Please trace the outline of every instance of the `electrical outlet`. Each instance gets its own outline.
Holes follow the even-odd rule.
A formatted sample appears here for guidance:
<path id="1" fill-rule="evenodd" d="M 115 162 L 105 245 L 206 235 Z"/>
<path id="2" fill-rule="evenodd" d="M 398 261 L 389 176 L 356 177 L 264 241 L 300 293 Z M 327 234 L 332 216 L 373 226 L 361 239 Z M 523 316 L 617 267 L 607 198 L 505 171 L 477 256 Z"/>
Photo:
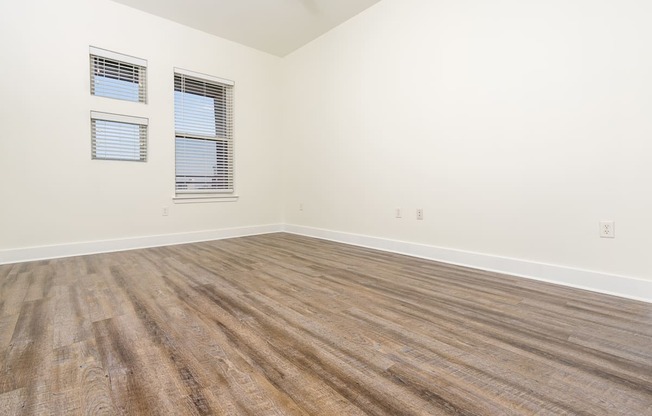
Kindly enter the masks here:
<path id="1" fill-rule="evenodd" d="M 395 211 L 395 218 L 402 218 L 402 213 L 400 208 L 396 208 Z"/>
<path id="2" fill-rule="evenodd" d="M 422 220 L 424 219 L 423 214 L 423 209 L 417 209 L 416 212 L 416 219 L 418 220 Z"/>
<path id="3" fill-rule="evenodd" d="M 162 211 L 162 215 L 164 216 L 168 216 L 169 214 L 169 208 L 167 207 L 163 207 Z"/>
<path id="4" fill-rule="evenodd" d="M 614 221 L 610 220 L 606 220 L 604 221 L 600 221 L 599 224 L 599 234 L 601 238 L 615 238 L 615 225 Z"/>

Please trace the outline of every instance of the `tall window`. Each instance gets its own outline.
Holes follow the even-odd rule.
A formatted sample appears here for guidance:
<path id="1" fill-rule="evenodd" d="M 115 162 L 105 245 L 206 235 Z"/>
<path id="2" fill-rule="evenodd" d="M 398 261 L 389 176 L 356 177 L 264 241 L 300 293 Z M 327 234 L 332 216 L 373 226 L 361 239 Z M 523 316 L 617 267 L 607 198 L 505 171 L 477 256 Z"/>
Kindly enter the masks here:
<path id="1" fill-rule="evenodd" d="M 176 160 L 175 169 L 176 173 L 175 188 L 177 193 L 234 193 L 233 164 L 233 82 L 175 68 L 174 85 L 175 111 L 175 137 Z"/>
<path id="2" fill-rule="evenodd" d="M 91 95 L 93 95 L 118 99 L 137 102 L 146 103 L 147 99 L 146 76 L 146 70 L 147 62 L 142 59 L 129 56 L 93 47 L 90 47 Z"/>

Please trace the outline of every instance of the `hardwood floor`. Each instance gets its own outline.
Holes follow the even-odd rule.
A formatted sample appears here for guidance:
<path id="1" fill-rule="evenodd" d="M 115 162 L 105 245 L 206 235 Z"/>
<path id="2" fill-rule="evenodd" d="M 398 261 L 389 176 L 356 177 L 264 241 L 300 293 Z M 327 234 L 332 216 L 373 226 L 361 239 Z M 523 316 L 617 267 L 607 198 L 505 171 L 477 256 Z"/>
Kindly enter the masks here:
<path id="1" fill-rule="evenodd" d="M 211 242 L 0 266 L 0 415 L 91 415 L 114 414 L 145 415 L 408 415 L 652 415 L 652 305 L 518 278 L 286 234 L 272 234 Z"/>

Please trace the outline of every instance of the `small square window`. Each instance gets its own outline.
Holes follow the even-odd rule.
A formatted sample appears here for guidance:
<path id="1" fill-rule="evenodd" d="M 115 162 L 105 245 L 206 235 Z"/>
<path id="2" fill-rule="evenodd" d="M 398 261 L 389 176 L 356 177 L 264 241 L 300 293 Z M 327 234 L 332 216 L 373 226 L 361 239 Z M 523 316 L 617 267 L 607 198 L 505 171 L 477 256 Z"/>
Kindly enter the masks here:
<path id="1" fill-rule="evenodd" d="M 145 162 L 147 158 L 147 130 L 148 120 L 144 118 L 118 115 L 106 113 L 91 112 L 91 139 L 92 159 L 135 161 Z"/>
<path id="2" fill-rule="evenodd" d="M 90 70 L 91 92 L 92 95 L 136 102 L 146 103 L 147 97 L 146 78 L 146 61 L 139 58 L 136 58 L 100 49 L 91 47 L 90 60 Z"/>

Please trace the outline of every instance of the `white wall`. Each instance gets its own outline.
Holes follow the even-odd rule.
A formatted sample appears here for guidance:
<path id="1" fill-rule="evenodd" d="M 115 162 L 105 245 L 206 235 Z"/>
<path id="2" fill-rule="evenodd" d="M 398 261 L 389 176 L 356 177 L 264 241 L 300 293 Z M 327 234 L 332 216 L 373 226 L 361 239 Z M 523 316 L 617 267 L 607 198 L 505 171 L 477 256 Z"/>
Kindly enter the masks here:
<path id="1" fill-rule="evenodd" d="M 385 0 L 283 60 L 105 0 L 0 2 L 0 122 L 0 262 L 29 258 L 36 252 L 49 256 L 179 241 L 195 231 L 205 239 L 215 235 L 211 230 L 237 230 L 286 223 L 289 231 L 316 229 L 374 237 L 380 247 L 392 247 L 391 241 L 409 242 L 414 252 L 433 253 L 458 250 L 490 256 L 473 264 L 492 266 L 491 256 L 529 262 L 536 277 L 539 262 L 562 267 L 546 269 L 550 276 L 576 268 L 600 273 L 602 286 L 589 282 L 599 274 L 585 274 L 568 283 L 636 296 L 638 288 L 647 288 L 642 298 L 652 298 L 652 224 L 647 218 L 652 209 L 652 112 L 651 2 L 632 0 L 496 1 Z M 236 81 L 236 184 L 239 202 L 173 205 L 174 158 L 172 68 L 176 66 Z M 88 64 L 89 44 L 149 60 L 149 104 L 123 103 L 89 95 Z M 127 113 L 150 118 L 148 163 L 91 161 L 89 110 Z M 598 239 L 597 221 L 615 219 L 617 239 Z M 629 289 L 617 292 L 622 280 L 608 280 L 611 274 L 639 278 L 647 287 L 632 281 Z M 68 249 L 32 251 L 31 247 L 67 245 Z M 415 208 L 424 208 L 425 220 L 415 221 Z M 403 208 L 403 219 L 394 219 L 394 209 Z M 151 241 L 150 236 L 184 235 Z M 171 209 L 168 218 L 160 215 L 164 205 Z M 114 240 L 114 244 L 86 244 Z"/>
<path id="2" fill-rule="evenodd" d="M 0 3 L 0 118 L 2 126 L 0 141 L 0 250 L 181 233 L 280 223 L 282 219 L 279 165 L 278 81 L 281 59 L 156 17 L 110 1 L 100 0 L 27 1 L 4 1 Z M 235 81 L 235 171 L 238 202 L 174 205 L 174 184 L 173 70 L 175 66 Z M 145 105 L 89 96 L 89 45 L 148 59 L 149 104 Z M 90 155 L 90 109 L 149 117 L 149 151 L 147 163 L 106 161 L 92 161 Z M 161 216 L 164 205 L 171 209 L 168 217 Z"/>
<path id="3" fill-rule="evenodd" d="M 284 59 L 287 103 L 283 128 L 287 141 L 286 175 L 286 223 L 389 239 L 652 280 L 652 77 L 652 24 L 652 2 L 636 0 L 571 0 L 533 1 L 511 0 L 385 0 Z M 617 239 L 598 239 L 598 220 L 615 219 Z M 425 220 L 415 221 L 415 208 L 424 208 Z M 404 219 L 394 219 L 394 208 L 404 209 Z"/>

